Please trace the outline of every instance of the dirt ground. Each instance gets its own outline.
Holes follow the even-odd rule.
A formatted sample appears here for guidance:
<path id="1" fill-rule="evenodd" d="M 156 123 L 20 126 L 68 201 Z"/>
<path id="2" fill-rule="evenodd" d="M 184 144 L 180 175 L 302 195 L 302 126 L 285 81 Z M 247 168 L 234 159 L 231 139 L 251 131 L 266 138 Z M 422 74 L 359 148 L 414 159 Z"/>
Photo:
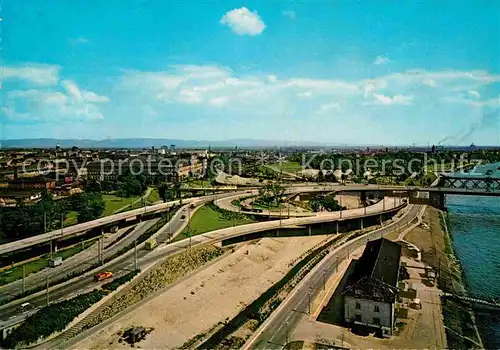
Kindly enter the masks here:
<path id="1" fill-rule="evenodd" d="M 80 349 L 131 348 L 126 342 L 118 343 L 118 332 L 133 326 L 153 327 L 154 329 L 144 340 L 134 346 L 149 349 L 156 348 L 168 349 L 180 347 L 184 343 L 198 334 L 207 332 L 219 323 L 230 319 L 277 281 L 288 271 L 290 262 L 325 238 L 325 236 L 314 236 L 312 237 L 275 238 L 266 238 L 252 244 L 245 244 L 225 258 L 211 265 L 134 310 L 75 346 Z"/>
<path id="2" fill-rule="evenodd" d="M 361 203 L 360 196 L 359 194 L 353 195 L 344 194 L 340 195 L 336 195 L 335 198 L 338 202 L 342 204 L 342 206 L 347 207 L 347 209 L 355 209 L 361 207 Z"/>

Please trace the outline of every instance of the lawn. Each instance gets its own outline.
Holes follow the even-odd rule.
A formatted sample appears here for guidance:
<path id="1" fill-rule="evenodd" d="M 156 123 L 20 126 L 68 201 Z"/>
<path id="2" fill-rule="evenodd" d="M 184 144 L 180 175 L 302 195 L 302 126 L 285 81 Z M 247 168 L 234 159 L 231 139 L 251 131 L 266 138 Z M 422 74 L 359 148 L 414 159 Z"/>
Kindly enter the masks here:
<path id="1" fill-rule="evenodd" d="M 296 162 L 285 162 L 281 163 L 275 163 L 269 164 L 269 166 L 278 171 L 282 170 L 285 172 L 295 173 L 301 171 L 302 167 L 300 163 Z"/>
<path id="2" fill-rule="evenodd" d="M 147 199 L 146 199 L 149 204 L 152 204 L 161 200 L 160 196 L 159 195 L 158 189 L 154 188 L 151 192 L 149 196 L 148 195 Z"/>
<path id="3" fill-rule="evenodd" d="M 194 179 L 196 180 L 190 180 L 185 184 L 189 187 L 196 187 L 194 188 L 201 187 L 207 187 L 211 188 L 212 186 L 210 181 L 208 180 Z"/>
<path id="4" fill-rule="evenodd" d="M 64 227 L 65 227 L 77 224 L 78 223 L 77 218 L 78 213 L 75 211 L 70 211 L 66 213 L 66 216 L 64 220 Z"/>
<path id="5" fill-rule="evenodd" d="M 176 241 L 181 240 L 189 237 L 188 233 L 190 229 L 192 236 L 215 230 L 235 226 L 252 223 L 254 221 L 245 216 L 237 217 L 233 220 L 223 216 L 223 214 L 207 206 L 203 206 L 194 214 L 188 227 L 187 227 L 173 240 Z"/>
<path id="6" fill-rule="evenodd" d="M 140 199 L 140 197 L 138 196 L 127 197 L 125 198 L 119 197 L 115 195 L 105 194 L 102 195 L 104 202 L 105 200 L 105 208 L 104 212 L 101 216 L 107 216 L 112 214 L 120 209 L 121 209 Z"/>
<path id="7" fill-rule="evenodd" d="M 20 265 L 5 271 L 0 272 L 0 285 L 8 284 L 14 281 L 22 278 L 23 269 L 22 265 Z M 29 274 L 37 272 L 48 267 L 49 257 L 48 254 L 43 256 L 39 259 L 24 264 L 26 276 L 30 275 Z M 57 257 L 62 257 L 64 260 L 78 253 L 94 244 L 96 240 L 91 240 L 84 243 L 82 248 L 82 244 L 75 245 L 75 246 L 53 254 L 54 258 Z"/>
<path id="8" fill-rule="evenodd" d="M 256 208 L 264 209 L 273 210 L 285 209 L 287 207 L 282 203 L 281 202 L 277 204 L 273 202 L 274 203 L 266 203 L 259 199 L 256 199 L 253 203 L 253 207 Z"/>

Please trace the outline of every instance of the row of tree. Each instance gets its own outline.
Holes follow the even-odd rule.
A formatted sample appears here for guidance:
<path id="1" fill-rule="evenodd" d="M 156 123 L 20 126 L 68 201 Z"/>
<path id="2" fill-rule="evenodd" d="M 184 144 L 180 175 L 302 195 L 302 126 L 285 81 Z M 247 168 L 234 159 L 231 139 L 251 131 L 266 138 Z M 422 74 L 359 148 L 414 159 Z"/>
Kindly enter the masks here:
<path id="1" fill-rule="evenodd" d="M 309 202 L 310 207 L 313 212 L 317 212 L 326 210 L 327 211 L 338 211 L 343 209 L 343 208 L 337 201 L 334 197 L 327 195 L 325 196 L 319 196 L 312 198 Z"/>
<path id="2" fill-rule="evenodd" d="M 54 200 L 51 194 L 45 191 L 40 201 L 32 205 L 25 205 L 22 201 L 15 207 L 0 207 L 0 239 L 6 241 L 24 238 L 53 230 L 59 228 L 70 211 L 77 211 L 77 219 L 79 223 L 89 221 L 100 217 L 104 210 L 105 204 L 100 193 L 92 192 L 77 194 L 66 199 Z"/>

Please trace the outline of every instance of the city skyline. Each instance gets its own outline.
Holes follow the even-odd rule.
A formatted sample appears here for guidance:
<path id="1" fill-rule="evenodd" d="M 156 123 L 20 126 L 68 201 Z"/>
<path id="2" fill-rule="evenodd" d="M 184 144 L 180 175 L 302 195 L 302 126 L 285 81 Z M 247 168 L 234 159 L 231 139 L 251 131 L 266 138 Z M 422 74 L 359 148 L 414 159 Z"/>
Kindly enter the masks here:
<path id="1" fill-rule="evenodd" d="M 4 3 L 2 21 L 2 139 L 44 138 L 99 139 L 113 138 L 161 138 L 195 140 L 259 139 L 326 144 L 358 144 L 409 145 L 413 144 L 500 145 L 500 105 L 500 25 L 497 20 L 498 5 L 492 1 L 458 2 L 453 5 L 428 2 L 409 4 L 330 2 L 300 3 L 249 1 L 242 3 L 175 3 L 144 1 L 80 3 L 24 1 Z"/>

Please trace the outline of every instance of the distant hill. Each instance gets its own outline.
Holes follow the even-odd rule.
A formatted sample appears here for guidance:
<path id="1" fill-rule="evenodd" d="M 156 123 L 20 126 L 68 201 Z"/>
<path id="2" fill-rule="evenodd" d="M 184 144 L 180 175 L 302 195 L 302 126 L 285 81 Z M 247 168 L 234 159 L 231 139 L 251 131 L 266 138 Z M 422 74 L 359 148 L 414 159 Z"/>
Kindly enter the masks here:
<path id="1" fill-rule="evenodd" d="M 80 139 L 66 139 L 40 138 L 38 139 L 14 139 L 4 140 L 0 143 L 2 148 L 52 148 L 58 145 L 62 148 L 70 148 L 74 146 L 81 148 L 149 148 L 153 147 L 158 148 L 165 146 L 175 145 L 178 148 L 206 148 L 210 146 L 213 148 L 233 148 L 236 146 L 239 148 L 259 148 L 282 147 L 292 147 L 296 146 L 317 147 L 321 146 L 321 144 L 310 142 L 278 141 L 272 140 L 250 139 L 234 139 L 217 141 L 203 140 L 168 139 L 150 138 L 106 139 L 102 140 Z"/>

